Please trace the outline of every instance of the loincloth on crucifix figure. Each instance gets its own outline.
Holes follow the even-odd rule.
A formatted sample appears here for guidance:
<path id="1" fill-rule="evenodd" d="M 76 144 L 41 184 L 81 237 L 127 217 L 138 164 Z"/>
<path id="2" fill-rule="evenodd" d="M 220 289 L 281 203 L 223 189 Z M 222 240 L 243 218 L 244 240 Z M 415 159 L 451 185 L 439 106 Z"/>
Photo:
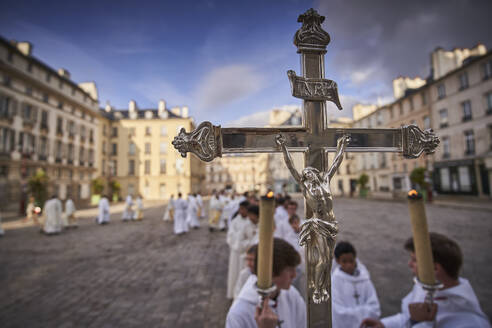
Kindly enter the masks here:
<path id="1" fill-rule="evenodd" d="M 327 172 L 320 172 L 317 168 L 309 167 L 303 169 L 302 173 L 299 173 L 294 166 L 292 158 L 286 146 L 286 138 L 280 134 L 276 136 L 276 141 L 283 153 L 286 164 L 295 180 L 299 185 L 308 205 L 311 209 L 313 213 L 312 217 L 306 220 L 302 226 L 299 241 L 300 245 L 306 247 L 306 261 L 309 268 L 308 281 L 308 287 L 313 289 L 313 302 L 318 304 L 329 300 L 330 277 L 331 267 L 336 239 L 338 232 L 338 225 L 333 210 L 333 198 L 330 186 L 330 182 L 342 162 L 345 149 L 350 141 L 350 136 L 344 135 L 337 140 L 337 149 L 335 158 L 331 166 Z"/>

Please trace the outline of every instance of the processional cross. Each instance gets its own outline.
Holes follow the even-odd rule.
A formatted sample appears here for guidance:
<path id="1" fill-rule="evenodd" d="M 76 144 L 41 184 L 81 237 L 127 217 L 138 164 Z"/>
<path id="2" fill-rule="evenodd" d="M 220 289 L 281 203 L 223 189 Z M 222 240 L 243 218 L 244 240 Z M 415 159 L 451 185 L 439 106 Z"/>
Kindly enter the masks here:
<path id="1" fill-rule="evenodd" d="M 303 99 L 303 125 L 299 127 L 247 128 L 222 128 L 205 121 L 188 134 L 183 128 L 172 143 L 184 158 L 187 152 L 191 152 L 204 161 L 211 161 L 215 158 L 227 153 L 264 153 L 283 152 L 286 164 L 303 191 L 306 203 L 306 221 L 302 228 L 300 239 L 306 249 L 306 271 L 308 279 L 308 302 L 307 306 L 308 320 L 307 326 L 311 328 L 320 327 L 331 327 L 331 302 L 330 298 L 331 264 L 338 227 L 333 212 L 333 200 L 329 183 L 343 159 L 343 152 L 397 152 L 408 158 L 417 158 L 423 153 L 433 153 L 440 140 L 430 130 L 422 131 L 415 124 L 394 129 L 328 128 L 326 101 L 331 101 L 341 110 L 337 87 L 334 81 L 325 79 L 324 55 L 331 36 L 321 28 L 321 23 L 325 20 L 314 9 L 310 9 L 299 17 L 298 22 L 302 23 L 302 27 L 295 33 L 294 40 L 301 58 L 301 77 L 291 70 L 287 72 L 293 96 Z M 305 168 L 301 173 L 297 172 L 290 157 L 291 152 L 303 152 Z M 328 152 L 337 151 L 333 165 L 328 166 Z"/>

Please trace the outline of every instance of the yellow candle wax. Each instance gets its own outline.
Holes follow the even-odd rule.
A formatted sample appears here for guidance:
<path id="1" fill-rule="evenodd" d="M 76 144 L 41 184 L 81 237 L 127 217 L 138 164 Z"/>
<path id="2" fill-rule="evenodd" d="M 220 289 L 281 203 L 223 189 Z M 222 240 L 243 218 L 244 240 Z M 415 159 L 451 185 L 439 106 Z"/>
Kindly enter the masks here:
<path id="1" fill-rule="evenodd" d="M 415 253 L 417 261 L 418 273 L 419 281 L 425 284 L 432 285 L 436 284 L 435 276 L 433 258 L 427 222 L 423 198 L 415 190 L 411 190 L 408 195 L 409 209 L 412 227 L 414 246 Z"/>
<path id="2" fill-rule="evenodd" d="M 266 289 L 272 286 L 273 253 L 273 243 L 274 221 L 275 202 L 272 194 L 268 196 L 261 197 L 259 209 L 260 210 L 259 223 L 259 232 L 258 257 L 258 262 L 257 273 L 258 279 L 257 284 L 259 289 Z"/>

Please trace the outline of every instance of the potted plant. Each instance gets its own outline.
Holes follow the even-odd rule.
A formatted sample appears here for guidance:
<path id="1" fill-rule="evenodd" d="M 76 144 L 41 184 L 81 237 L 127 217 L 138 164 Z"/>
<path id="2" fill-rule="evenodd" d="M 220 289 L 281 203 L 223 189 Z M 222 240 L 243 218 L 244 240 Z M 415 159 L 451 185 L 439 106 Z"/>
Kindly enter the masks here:
<path id="1" fill-rule="evenodd" d="M 420 193 L 422 193 L 425 202 L 427 199 L 427 189 L 429 184 L 426 180 L 426 169 L 422 167 L 418 167 L 414 169 L 413 169 L 409 177 L 412 184 Z"/>
<path id="2" fill-rule="evenodd" d="M 28 184 L 30 193 L 35 199 L 36 205 L 42 208 L 44 204 L 47 199 L 48 185 L 48 177 L 45 172 L 42 168 L 38 168 L 33 176 L 29 177 Z"/>
<path id="3" fill-rule="evenodd" d="M 102 194 L 104 190 L 104 181 L 103 179 L 99 177 L 100 178 L 93 179 L 91 183 L 92 194 L 91 199 L 91 203 L 92 205 L 96 205 L 98 204 Z"/>
<path id="4" fill-rule="evenodd" d="M 357 181 L 357 182 L 360 187 L 359 188 L 359 194 L 361 198 L 363 198 L 367 197 L 368 191 L 367 185 L 369 181 L 369 177 L 367 174 L 363 173 L 362 173 Z"/>
<path id="5" fill-rule="evenodd" d="M 119 199 L 119 193 L 121 189 L 121 186 L 119 182 L 114 180 L 113 179 L 110 183 L 110 186 L 112 198 L 113 202 L 117 202 Z"/>

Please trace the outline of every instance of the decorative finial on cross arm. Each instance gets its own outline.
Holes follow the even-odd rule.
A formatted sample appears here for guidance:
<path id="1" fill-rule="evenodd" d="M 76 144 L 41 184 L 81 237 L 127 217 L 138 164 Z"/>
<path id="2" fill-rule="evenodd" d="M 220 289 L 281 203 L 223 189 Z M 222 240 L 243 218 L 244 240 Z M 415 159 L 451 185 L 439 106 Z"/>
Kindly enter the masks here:
<path id="1" fill-rule="evenodd" d="M 330 37 L 328 33 L 322 29 L 321 25 L 325 18 L 325 17 L 318 14 L 317 11 L 312 8 L 298 17 L 298 21 L 303 24 L 299 30 L 295 34 L 294 39 L 294 43 L 297 47 L 299 52 L 317 52 L 326 53 L 326 47 L 330 41 Z"/>
<path id="2" fill-rule="evenodd" d="M 174 139 L 172 142 L 173 146 L 179 151 L 182 157 L 186 157 L 186 152 L 191 152 L 193 153 L 202 160 L 207 162 L 211 161 L 216 157 L 220 157 L 222 153 L 221 145 L 222 145 L 220 130 L 220 126 L 215 126 L 206 121 L 202 123 L 194 130 L 189 133 L 187 133 L 183 127 L 178 135 Z"/>

